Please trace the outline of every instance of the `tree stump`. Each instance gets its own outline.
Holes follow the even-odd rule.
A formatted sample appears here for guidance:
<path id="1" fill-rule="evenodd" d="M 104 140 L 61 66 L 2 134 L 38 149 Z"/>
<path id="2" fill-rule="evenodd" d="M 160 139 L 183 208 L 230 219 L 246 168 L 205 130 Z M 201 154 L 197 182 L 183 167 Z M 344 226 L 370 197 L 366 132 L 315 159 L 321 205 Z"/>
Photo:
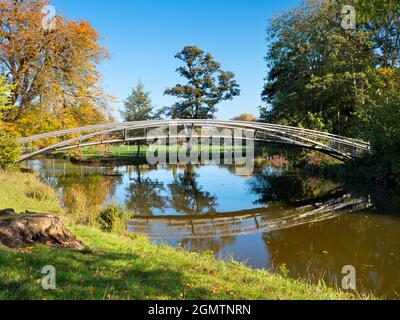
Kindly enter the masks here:
<path id="1" fill-rule="evenodd" d="M 10 248 L 16 248 L 34 244 L 43 244 L 50 247 L 75 249 L 80 250 L 84 248 L 84 244 L 76 239 L 76 237 L 69 232 L 58 217 L 51 215 L 28 213 L 17 216 L 13 210 L 8 209 L 3 211 L 3 218 L 0 217 L 0 243 Z"/>

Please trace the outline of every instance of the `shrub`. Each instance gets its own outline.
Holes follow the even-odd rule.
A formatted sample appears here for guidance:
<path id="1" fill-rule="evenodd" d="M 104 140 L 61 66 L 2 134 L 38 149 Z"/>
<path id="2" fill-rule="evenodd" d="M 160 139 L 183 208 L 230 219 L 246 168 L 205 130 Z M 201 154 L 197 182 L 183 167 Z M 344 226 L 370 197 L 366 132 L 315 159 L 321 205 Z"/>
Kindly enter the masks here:
<path id="1" fill-rule="evenodd" d="M 98 223 L 101 229 L 106 232 L 122 232 L 126 230 L 126 225 L 128 221 L 131 217 L 131 214 L 126 210 L 118 205 L 114 204 L 108 206 L 101 211 L 98 216 Z"/>
<path id="2" fill-rule="evenodd" d="M 3 131 L 0 131 L 0 168 L 6 170 L 14 169 L 21 153 L 21 149 L 17 142 L 15 137 Z"/>
<path id="3" fill-rule="evenodd" d="M 94 201 L 88 196 L 83 187 L 75 186 L 67 189 L 63 198 L 63 202 L 67 210 L 67 211 L 77 224 L 81 224 L 95 226 L 97 223 L 97 214 L 100 206 L 96 205 Z"/>

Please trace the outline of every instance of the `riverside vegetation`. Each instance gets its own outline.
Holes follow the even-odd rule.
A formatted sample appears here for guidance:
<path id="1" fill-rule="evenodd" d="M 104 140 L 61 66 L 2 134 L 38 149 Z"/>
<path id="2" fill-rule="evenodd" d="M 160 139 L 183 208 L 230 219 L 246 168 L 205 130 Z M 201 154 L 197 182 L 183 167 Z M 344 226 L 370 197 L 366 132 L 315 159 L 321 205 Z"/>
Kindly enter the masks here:
<path id="1" fill-rule="evenodd" d="M 73 250 L 47 247 L 39 244 L 12 250 L 0 244 L 0 276 L 1 282 L 0 299 L 356 299 L 360 296 L 329 288 L 322 283 L 313 286 L 304 281 L 288 279 L 284 266 L 279 274 L 271 274 L 265 271 L 251 269 L 235 261 L 224 262 L 216 260 L 212 254 L 191 253 L 164 245 L 156 245 L 145 237 L 127 233 L 124 228 L 125 220 L 128 216 L 118 207 L 112 206 L 94 213 L 87 213 L 91 218 L 83 219 L 83 213 L 77 214 L 74 208 L 63 209 L 59 204 L 55 192 L 49 187 L 41 183 L 33 173 L 0 172 L 0 208 L 14 208 L 18 213 L 27 210 L 34 212 L 55 214 L 61 217 L 67 228 L 87 246 L 82 250 Z M 41 270 L 44 265 L 53 265 L 57 271 L 57 290 L 45 291 L 40 285 L 42 277 Z"/>

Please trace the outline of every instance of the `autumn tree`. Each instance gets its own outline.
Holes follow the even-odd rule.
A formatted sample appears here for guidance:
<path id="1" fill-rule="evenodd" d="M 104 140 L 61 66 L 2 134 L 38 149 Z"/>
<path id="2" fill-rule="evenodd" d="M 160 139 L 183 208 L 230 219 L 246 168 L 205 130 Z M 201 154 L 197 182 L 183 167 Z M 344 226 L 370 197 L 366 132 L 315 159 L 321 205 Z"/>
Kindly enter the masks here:
<path id="1" fill-rule="evenodd" d="M 244 113 L 238 116 L 233 118 L 232 120 L 237 121 L 255 122 L 257 121 L 257 117 L 254 115 L 250 113 Z"/>
<path id="2" fill-rule="evenodd" d="M 124 108 L 121 112 L 121 115 L 125 121 L 129 122 L 134 121 L 140 121 L 151 120 L 160 118 L 162 111 L 156 111 L 154 106 L 152 105 L 152 101 L 150 97 L 150 92 L 146 91 L 142 82 L 139 82 L 137 86 L 133 88 L 131 93 L 128 97 L 124 102 Z"/>
<path id="3" fill-rule="evenodd" d="M 172 88 L 168 88 L 165 92 L 166 95 L 171 95 L 181 100 L 171 107 L 167 109 L 167 113 L 171 118 L 192 119 L 207 119 L 214 118 L 219 103 L 226 100 L 231 100 L 240 94 L 239 86 L 236 81 L 234 73 L 223 71 L 220 64 L 214 60 L 211 54 L 207 53 L 195 46 L 187 46 L 181 51 L 175 57 L 183 62 L 185 65 L 176 70 L 183 78 L 187 80 L 187 84 L 179 84 Z"/>
<path id="4" fill-rule="evenodd" d="M 87 111 L 95 113 L 103 121 L 105 117 L 100 117 L 99 112 L 106 110 L 110 97 L 105 94 L 100 85 L 100 76 L 97 65 L 109 56 L 107 52 L 99 43 L 100 37 L 96 30 L 86 21 L 77 22 L 57 16 L 54 21 L 55 29 L 47 29 L 45 24 L 46 13 L 43 9 L 49 4 L 47 0 L 5 0 L 0 2 L 0 72 L 6 76 L 9 83 L 13 85 L 11 96 L 11 104 L 17 107 L 13 110 L 5 113 L 5 121 L 12 122 L 20 128 L 15 122 L 24 121 L 29 117 L 39 128 L 35 129 L 40 132 L 43 117 L 52 119 L 56 128 L 76 125 Z M 90 124 L 100 119 L 86 119 Z M 36 127 L 31 124 L 30 130 Z"/>

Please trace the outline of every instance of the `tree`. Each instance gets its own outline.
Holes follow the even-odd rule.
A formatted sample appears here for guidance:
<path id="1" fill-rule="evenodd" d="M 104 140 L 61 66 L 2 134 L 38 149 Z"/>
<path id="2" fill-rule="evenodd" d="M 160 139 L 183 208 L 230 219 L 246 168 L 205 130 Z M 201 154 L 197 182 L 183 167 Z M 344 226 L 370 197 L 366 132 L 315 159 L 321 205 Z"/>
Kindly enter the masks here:
<path id="1" fill-rule="evenodd" d="M 400 184 L 400 129 L 399 125 L 400 117 L 400 2 L 393 0 L 370 1 L 364 0 L 358 0 L 357 5 L 358 18 L 362 23 L 362 27 L 372 35 L 374 43 L 375 67 L 369 74 L 368 102 L 358 115 L 361 125 L 362 138 L 371 143 L 371 153 L 366 160 L 366 166 L 371 170 L 367 170 L 367 176 L 379 182 Z"/>
<path id="2" fill-rule="evenodd" d="M 390 67 L 399 66 L 400 52 L 400 2 L 397 0 L 382 0 L 378 1 L 362 0 L 357 0 L 357 7 L 358 19 L 362 24 L 363 28 L 373 35 L 376 61 L 379 66 L 385 67 Z"/>
<path id="3" fill-rule="evenodd" d="M 400 128 L 399 124 L 400 118 L 400 70 L 397 68 L 378 68 L 370 77 L 371 86 L 368 92 L 370 98 L 368 103 L 359 115 L 363 139 L 370 142 L 372 154 L 367 160 L 367 165 L 374 169 L 368 171 L 369 177 L 380 182 L 387 182 L 400 184 Z"/>
<path id="4" fill-rule="evenodd" d="M 222 71 L 220 63 L 214 60 L 211 54 L 203 51 L 195 46 L 187 46 L 181 51 L 175 57 L 185 63 L 185 66 L 177 68 L 177 72 L 188 81 L 184 86 L 179 84 L 172 88 L 168 88 L 164 93 L 182 99 L 171 107 L 167 109 L 168 115 L 173 118 L 190 119 L 207 119 L 214 118 L 219 103 L 226 100 L 231 100 L 240 94 L 239 86 L 236 81 L 234 73 Z"/>
<path id="5" fill-rule="evenodd" d="M 142 121 L 156 119 L 160 118 L 162 111 L 155 111 L 150 97 L 150 92 L 146 92 L 144 88 L 144 84 L 140 81 L 137 86 L 131 90 L 132 92 L 124 103 L 124 109 L 121 113 L 121 115 L 125 121 L 129 122 L 134 121 Z"/>
<path id="6" fill-rule="evenodd" d="M 363 29 L 351 30 L 344 30 L 341 25 L 341 10 L 345 4 L 350 4 L 355 1 L 326 1 L 310 0 L 272 20 L 268 33 L 270 44 L 266 59 L 268 63 L 269 70 L 262 97 L 266 104 L 261 110 L 261 118 L 268 122 L 274 122 L 342 134 L 353 135 L 355 127 L 354 122 L 356 113 L 366 102 L 366 91 L 368 87 L 367 71 L 374 67 L 373 43 L 369 32 Z"/>
<path id="7" fill-rule="evenodd" d="M 299 7 L 289 11 L 272 21 L 269 31 L 271 42 L 267 58 L 270 69 L 262 97 L 268 105 L 261 108 L 261 116 L 264 120 L 308 127 L 361 138 L 371 143 L 371 153 L 363 158 L 360 174 L 379 182 L 400 183 L 400 132 L 399 127 L 400 113 L 400 5 L 398 1 L 391 0 L 373 1 L 364 0 L 350 1 L 333 1 L 308 0 Z M 341 26 L 341 8 L 349 3 L 356 7 L 358 25 L 355 30 L 344 30 Z"/>
<path id="8" fill-rule="evenodd" d="M 3 114 L 8 111 L 13 107 L 11 106 L 10 105 L 10 99 L 12 88 L 12 87 L 8 82 L 6 78 L 7 77 L 0 76 L 0 129 L 2 128 L 2 124 Z"/>
<path id="9" fill-rule="evenodd" d="M 10 134 L 5 132 L 2 121 L 3 113 L 6 112 L 12 108 L 9 103 L 12 87 L 7 81 L 6 77 L 0 77 L 0 169 L 4 169 L 6 170 L 10 169 L 14 166 L 17 161 L 20 154 L 20 148 L 17 143 L 15 137 Z"/>
<path id="10" fill-rule="evenodd" d="M 13 168 L 17 162 L 20 155 L 21 149 L 13 135 L 9 134 L 2 130 L 0 130 L 0 169 L 8 170 Z"/>
<path id="11" fill-rule="evenodd" d="M 254 115 L 249 113 L 245 113 L 240 115 L 237 117 L 235 117 L 231 120 L 238 121 L 255 122 L 257 121 L 257 117 Z"/>
<path id="12" fill-rule="evenodd" d="M 6 76 L 9 83 L 13 85 L 10 101 L 16 108 L 5 113 L 5 120 L 11 123 L 18 121 L 25 117 L 34 115 L 38 121 L 45 111 L 47 116 L 55 120 L 55 128 L 70 126 L 72 122 L 79 122 L 79 117 L 83 114 L 70 108 L 78 108 L 94 110 L 98 113 L 106 109 L 111 97 L 105 94 L 100 85 L 100 75 L 97 68 L 98 64 L 108 57 L 107 51 L 99 43 L 100 37 L 96 30 L 86 21 L 77 22 L 72 20 L 68 20 L 60 16 L 56 17 L 54 30 L 44 29 L 43 22 L 46 16 L 42 9 L 49 4 L 48 0 L 29 0 L 23 1 L 5 0 L 0 2 L 0 72 Z"/>

